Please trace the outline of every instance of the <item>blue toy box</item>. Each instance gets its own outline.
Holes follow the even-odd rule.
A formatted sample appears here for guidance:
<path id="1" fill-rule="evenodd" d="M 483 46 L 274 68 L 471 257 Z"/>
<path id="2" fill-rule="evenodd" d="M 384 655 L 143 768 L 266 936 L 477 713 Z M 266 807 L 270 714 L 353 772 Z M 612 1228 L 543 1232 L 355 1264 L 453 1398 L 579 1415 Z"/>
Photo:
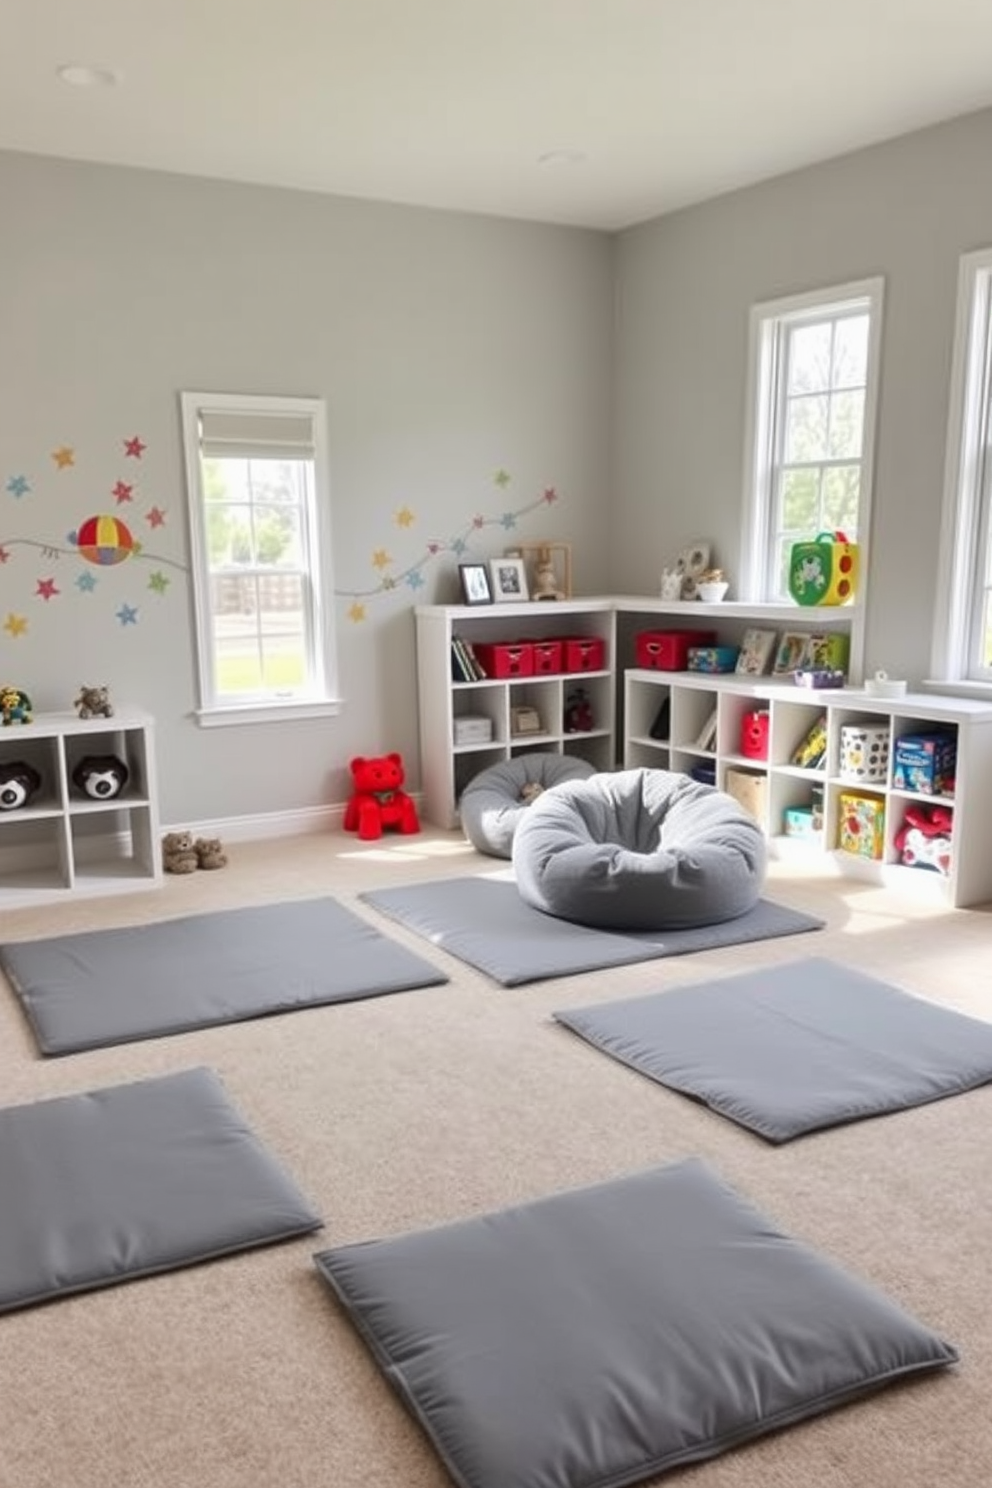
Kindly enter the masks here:
<path id="1" fill-rule="evenodd" d="M 930 795 L 953 794 L 956 766 L 957 734 L 941 733 L 906 735 L 895 740 L 892 782 L 893 788 L 913 791 Z"/>

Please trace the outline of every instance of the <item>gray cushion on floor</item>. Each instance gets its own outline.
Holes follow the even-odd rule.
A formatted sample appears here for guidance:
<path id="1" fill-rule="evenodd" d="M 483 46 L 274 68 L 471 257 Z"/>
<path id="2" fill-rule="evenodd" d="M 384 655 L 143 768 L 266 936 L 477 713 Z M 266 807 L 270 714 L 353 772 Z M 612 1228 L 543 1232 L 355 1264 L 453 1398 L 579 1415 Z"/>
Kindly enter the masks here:
<path id="1" fill-rule="evenodd" d="M 510 859 L 516 827 L 529 807 L 522 794 L 526 787 L 537 785 L 544 790 L 569 780 L 587 778 L 595 773 L 595 767 L 589 762 L 576 756 L 546 752 L 533 752 L 513 757 L 482 770 L 466 786 L 459 799 L 460 820 L 466 835 L 477 851 L 493 856 Z"/>
<path id="2" fill-rule="evenodd" d="M 697 1159 L 690 1160 L 416 1233 L 330 1249 L 315 1257 L 319 1269 L 461 1488 L 619 1488 L 685 1463 L 701 1460 L 846 1402 L 898 1379 L 955 1362 L 956 1351 L 880 1292 L 781 1230 Z M 803 1452 L 797 1448 L 796 1482 L 802 1475 Z"/>
<path id="3" fill-rule="evenodd" d="M 640 769 L 598 774 L 586 780 L 562 784 L 538 797 L 519 824 L 513 841 L 512 863 L 521 897 L 535 909 L 591 927 L 619 930 L 684 929 L 734 919 L 754 907 L 760 895 L 766 870 L 766 842 L 759 824 L 731 796 L 674 771 Z"/>
<path id="4" fill-rule="evenodd" d="M 992 1082 L 992 1026 L 918 997 L 827 958 L 808 959 L 653 994 L 556 1012 L 557 1019 L 596 1047 L 668 1087 L 697 1098 L 717 1112 L 778 1144 L 809 1132 L 913 1107 Z"/>
<path id="5" fill-rule="evenodd" d="M 346 906 L 326 897 L 238 908 L 0 946 L 0 964 L 23 1006 L 43 1054 L 59 1055 L 296 1010 L 446 983 L 445 973 L 385 936 Z"/>
<path id="6" fill-rule="evenodd" d="M 198 1068 L 132 1083 L 0 1110 L 0 1313 L 63 1295 L 101 1287 L 314 1231 L 322 1222 L 276 1157 L 265 1148 L 230 1101 L 216 1073 Z"/>

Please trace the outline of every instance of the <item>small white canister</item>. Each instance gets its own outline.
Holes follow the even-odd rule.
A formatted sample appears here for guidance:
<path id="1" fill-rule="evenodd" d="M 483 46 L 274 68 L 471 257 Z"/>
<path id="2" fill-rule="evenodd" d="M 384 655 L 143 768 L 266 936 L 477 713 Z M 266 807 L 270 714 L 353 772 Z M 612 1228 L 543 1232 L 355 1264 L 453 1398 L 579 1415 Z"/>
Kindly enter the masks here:
<path id="1" fill-rule="evenodd" d="M 888 724 L 882 725 L 861 723 L 841 725 L 840 734 L 840 776 L 845 783 L 860 784 L 885 784 L 888 774 L 890 747 L 890 730 Z"/>

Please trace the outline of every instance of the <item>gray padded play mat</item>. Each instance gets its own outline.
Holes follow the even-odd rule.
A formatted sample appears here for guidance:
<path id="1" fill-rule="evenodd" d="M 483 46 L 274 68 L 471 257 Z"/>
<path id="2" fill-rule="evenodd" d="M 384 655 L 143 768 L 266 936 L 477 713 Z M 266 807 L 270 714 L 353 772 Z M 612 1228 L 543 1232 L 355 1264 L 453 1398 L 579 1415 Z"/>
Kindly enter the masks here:
<path id="1" fill-rule="evenodd" d="M 331 897 L 227 910 L 135 926 L 6 944 L 0 947 L 0 965 L 24 1008 L 42 1053 L 60 1055 L 310 1007 L 437 985 L 449 980 L 443 972 L 387 937 Z"/>
<path id="2" fill-rule="evenodd" d="M 422 1231 L 330 1249 L 315 1257 L 318 1269 L 460 1488 L 622 1488 L 678 1466 L 710 1458 L 762 1435 L 855 1400 L 887 1384 L 955 1363 L 955 1349 L 872 1286 L 784 1232 L 698 1159 L 692 1159 Z"/>
<path id="3" fill-rule="evenodd" d="M 847 966 L 822 958 L 809 959 L 645 996 L 556 1012 L 557 1020 L 602 1051 L 673 1090 L 689 1095 L 773 1143 L 782 1143 L 803 1134 L 924 1104 L 992 1082 L 992 1026 L 909 994 Z"/>
<path id="4" fill-rule="evenodd" d="M 323 1223 L 279 1162 L 253 1134 L 211 1069 L 198 1069 L 0 1110 L 0 1313 L 62 1296 L 110 1285 L 311 1232 Z"/>
<path id="5" fill-rule="evenodd" d="M 761 899 L 754 909 L 736 919 L 715 925 L 675 931 L 619 932 L 593 929 L 545 914 L 524 903 L 513 881 L 482 876 L 440 880 L 359 894 L 359 899 L 507 987 L 526 983 L 822 928 L 823 920 Z"/>

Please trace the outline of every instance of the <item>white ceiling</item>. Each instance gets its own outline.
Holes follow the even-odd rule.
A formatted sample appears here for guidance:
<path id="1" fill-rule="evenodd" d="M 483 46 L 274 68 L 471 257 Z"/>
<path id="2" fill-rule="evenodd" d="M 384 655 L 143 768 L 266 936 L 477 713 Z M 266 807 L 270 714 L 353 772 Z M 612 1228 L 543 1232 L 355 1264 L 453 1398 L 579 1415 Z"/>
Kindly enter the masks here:
<path id="1" fill-rule="evenodd" d="M 0 148 L 611 230 L 992 103 L 992 0 L 0 0 Z M 64 63 L 94 64 L 120 73 L 118 87 L 68 88 L 55 74 Z"/>

